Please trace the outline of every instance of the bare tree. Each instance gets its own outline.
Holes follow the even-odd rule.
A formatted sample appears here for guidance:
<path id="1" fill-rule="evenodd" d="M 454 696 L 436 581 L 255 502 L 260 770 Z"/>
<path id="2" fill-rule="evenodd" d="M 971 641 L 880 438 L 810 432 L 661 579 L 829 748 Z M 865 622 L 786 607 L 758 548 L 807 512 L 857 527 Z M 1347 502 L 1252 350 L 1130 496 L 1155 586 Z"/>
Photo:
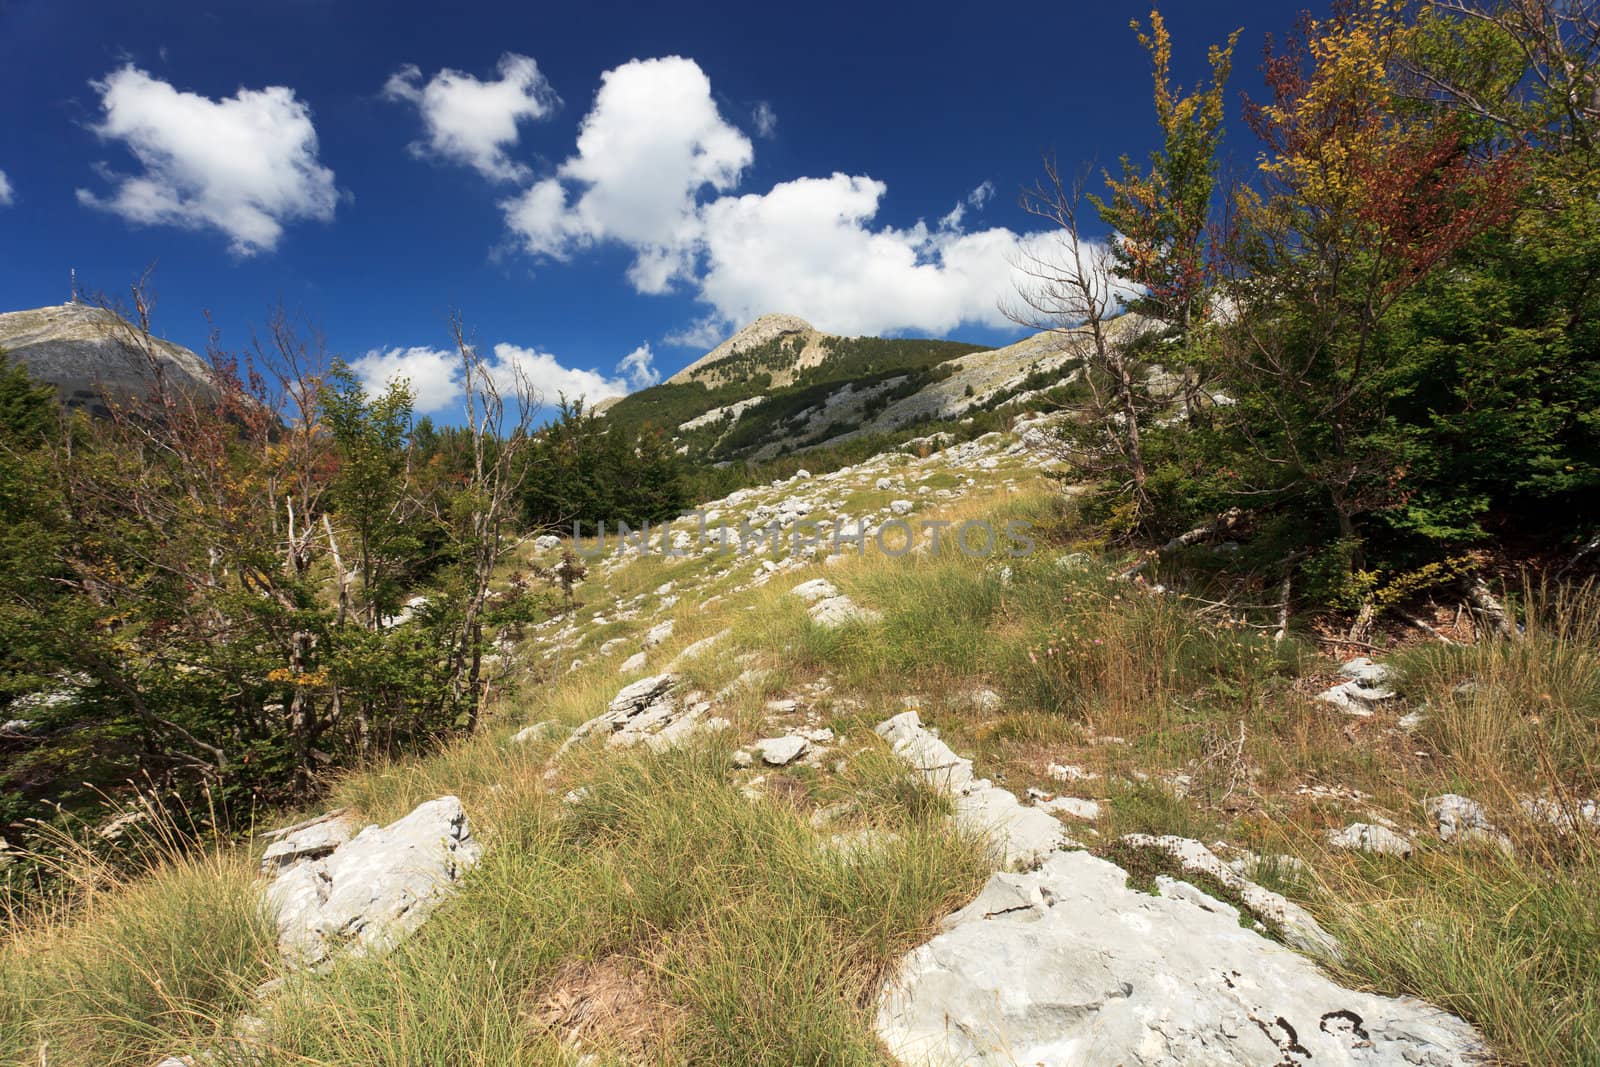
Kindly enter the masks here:
<path id="1" fill-rule="evenodd" d="M 463 371 L 464 413 L 471 449 L 471 481 L 465 492 L 458 528 L 468 572 L 468 586 L 451 665 L 453 696 L 457 706 L 466 705 L 469 730 L 475 729 L 480 708 L 484 610 L 489 600 L 495 569 L 510 548 L 509 531 L 524 475 L 523 457 L 541 401 L 522 367 L 509 360 L 493 368 L 481 354 L 458 313 L 451 314 L 450 326 Z"/>
<path id="2" fill-rule="evenodd" d="M 1086 442 L 1059 437 L 1060 457 L 1084 472 L 1100 477 L 1116 472 L 1133 503 L 1132 526 L 1144 522 L 1151 512 L 1140 422 L 1148 405 L 1133 376 L 1128 353 L 1141 324 L 1121 315 L 1122 286 L 1110 245 L 1085 238 L 1081 225 L 1085 178 L 1064 181 L 1054 157 L 1044 158 L 1045 178 L 1020 196 L 1023 210 L 1052 224 L 1051 236 L 1024 247 L 1014 265 L 1025 278 L 1017 287 L 1017 299 L 1001 308 L 1010 319 L 1028 328 L 1060 334 L 1082 368 L 1082 379 L 1089 392 L 1088 414 L 1094 432 Z"/>

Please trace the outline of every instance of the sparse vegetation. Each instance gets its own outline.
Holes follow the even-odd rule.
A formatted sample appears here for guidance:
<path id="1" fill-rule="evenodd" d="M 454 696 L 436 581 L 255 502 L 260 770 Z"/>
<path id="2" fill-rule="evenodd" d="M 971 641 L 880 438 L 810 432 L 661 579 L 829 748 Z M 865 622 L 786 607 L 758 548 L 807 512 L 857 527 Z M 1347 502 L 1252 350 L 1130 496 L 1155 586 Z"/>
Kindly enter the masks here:
<path id="1" fill-rule="evenodd" d="M 1596 610 L 1590 595 L 1525 595 L 1530 640 L 1461 650 L 1421 643 L 1403 659 L 1408 700 L 1358 728 L 1301 695 L 1327 662 L 1292 642 L 1280 644 L 1200 603 L 1132 584 L 1074 546 L 1086 531 L 1040 482 L 1018 495 L 984 491 L 941 512 L 948 520 L 1031 518 L 1045 535 L 1033 557 L 974 568 L 966 558 L 868 556 L 825 569 L 830 580 L 883 612 L 883 622 L 822 632 L 783 585 L 745 590 L 680 620 L 679 646 L 738 620 L 724 653 L 694 665 L 690 681 L 709 693 L 733 684 L 745 654 L 767 674 L 727 702 L 733 733 L 665 756 L 575 751 L 547 781 L 544 762 L 560 738 L 508 747 L 504 736 L 522 721 L 580 722 L 606 703 L 619 684 L 603 660 L 503 703 L 484 734 L 343 778 L 329 800 L 386 821 L 443 792 L 459 794 L 493 846 L 455 901 L 393 954 L 292 983 L 267 1002 L 280 1054 L 318 1063 L 434 1064 L 468 1051 L 486 1063 L 561 1063 L 573 1033 L 602 1056 L 643 1055 L 653 1062 L 882 1062 L 871 1035 L 871 991 L 885 967 L 982 882 L 981 852 L 949 831 L 947 802 L 889 757 L 869 731 L 910 693 L 955 748 L 977 755 L 979 771 L 1020 791 L 1026 784 L 1100 800 L 1099 841 L 1127 832 L 1172 833 L 1256 849 L 1286 875 L 1271 882 L 1308 905 L 1346 941 L 1345 975 L 1382 991 L 1422 994 L 1482 1025 L 1508 1057 L 1567 1063 L 1591 1042 L 1597 1005 L 1576 971 L 1595 934 L 1581 910 L 1588 837 L 1519 836 L 1516 856 L 1432 846 L 1409 862 L 1330 854 L 1319 833 L 1349 816 L 1306 784 L 1361 791 L 1401 826 L 1420 824 L 1419 797 L 1452 788 L 1493 759 L 1524 768 L 1499 799 L 1478 792 L 1499 822 L 1513 827 L 1516 791 L 1542 779 L 1520 750 L 1463 730 L 1449 743 L 1425 725 L 1430 760 L 1383 739 L 1404 706 L 1437 708 L 1469 674 L 1498 693 L 1536 694 L 1558 681 L 1582 694 Z M 831 680 L 828 723 L 850 742 L 844 767 L 769 771 L 760 801 L 745 798 L 727 760 L 733 744 L 760 726 L 763 702 L 819 677 Z M 240 980 L 203 988 L 127 1048 L 199 1048 L 269 968 L 253 957 L 231 966 Z M 651 558 L 614 570 L 585 590 L 588 611 L 707 573 L 705 561 Z M 39 929 L 66 940 L 125 937 L 94 903 L 59 911 Z M 20 1061 L 71 1018 L 62 1007 L 17 1015 L 7 1054 Z M 18 981 L 39 982 L 39 938 L 12 935 Z M 196 869 L 209 892 L 235 891 L 245 863 Z M 1558 764 L 1566 796 L 1592 787 L 1579 759 Z M 831 835 L 867 830 L 878 843 L 861 853 L 836 850 Z M 1536 1007 L 1560 1020 L 1536 1038 L 1525 1037 Z M 1065 785 L 1044 771 L 1057 762 L 1079 767 L 1084 778 Z M 966 694 L 985 685 L 1002 694 L 998 707 L 972 703 Z M 1270 858 L 1304 858 L 1309 877 Z M 1579 701 L 1568 710 L 1575 724 L 1595 713 Z M 575 805 L 560 798 L 578 785 L 588 790 Z"/>
<path id="2" fill-rule="evenodd" d="M 1144 166 L 1127 160 L 1100 202 L 1055 170 L 1027 202 L 1066 235 L 1067 264 L 1035 263 L 1037 324 L 1072 330 L 1073 374 L 1036 371 L 1020 381 L 1040 405 L 1065 404 L 1054 444 L 1012 436 L 998 395 L 966 417 L 821 445 L 852 430 L 823 408 L 849 382 L 870 414 L 938 378 L 972 345 L 787 335 L 705 367 L 702 381 L 643 389 L 596 419 L 575 404 L 542 434 L 509 410 L 458 324 L 469 425 L 447 430 L 414 418 L 404 382 L 376 395 L 273 323 L 280 411 L 220 352 L 215 397 L 156 394 L 97 423 L 61 412 L 0 354 L 0 695 L 6 701 L 1 845 L 0 1062 L 145 1066 L 167 1054 L 204 1055 L 250 1015 L 264 1020 L 264 1062 L 352 1065 L 655 1063 L 887 1065 L 873 1017 L 884 976 L 990 877 L 993 844 L 957 828 L 964 807 L 895 753 L 874 727 L 912 708 L 940 762 L 1047 806 L 1046 852 L 1062 831 L 1152 893 L 1178 877 L 1233 905 L 1239 889 L 1123 840 L 1130 833 L 1188 837 L 1316 916 L 1341 944 L 1318 962 L 1350 986 L 1424 998 L 1477 1026 L 1506 1063 L 1600 1063 L 1600 588 L 1594 575 L 1600 475 L 1600 238 L 1595 161 L 1599 26 L 1570 4 L 1368 0 L 1339 5 L 1266 59 L 1267 101 L 1248 110 L 1265 152 L 1252 180 L 1215 196 L 1224 93 L 1236 38 L 1210 51 L 1210 83 L 1186 96 L 1171 84 L 1172 43 L 1158 14 L 1148 27 L 1161 147 Z M 261 902 L 252 825 L 334 806 L 385 823 L 444 793 L 459 796 L 486 851 L 429 921 L 386 953 L 291 972 Z M 793 560 L 700 552 L 579 560 L 580 545 L 512 537 L 572 521 L 670 519 L 682 504 L 750 488 L 722 509 L 828 516 L 839 527 L 909 515 L 943 522 L 944 548 Z M 644 681 L 717 718 L 671 748 L 571 737 L 633 681 Z M 965 523 L 1028 525 L 1020 551 L 956 552 Z M 767 391 L 758 408 L 669 437 L 682 422 L 750 396 Z M 1086 237 L 1083 202 L 1120 234 L 1109 248 Z M 1438 798 L 1468 803 L 1475 822 L 1446 830 Z M 769 758 L 773 741 L 816 744 L 815 758 Z M 1140 287 L 1119 319 L 1113 273 Z M 142 313 L 128 345 L 154 343 Z M 107 798 L 133 807 L 109 825 Z"/>

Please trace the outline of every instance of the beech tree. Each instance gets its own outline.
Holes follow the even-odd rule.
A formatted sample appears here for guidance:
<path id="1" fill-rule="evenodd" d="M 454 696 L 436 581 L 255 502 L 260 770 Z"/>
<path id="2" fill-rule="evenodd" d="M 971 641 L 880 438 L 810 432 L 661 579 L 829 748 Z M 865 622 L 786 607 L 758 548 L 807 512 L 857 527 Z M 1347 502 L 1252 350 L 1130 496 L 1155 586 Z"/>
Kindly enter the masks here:
<path id="1" fill-rule="evenodd" d="M 1404 20 L 1402 0 L 1364 0 L 1340 5 L 1328 20 L 1307 19 L 1281 50 L 1270 51 L 1263 69 L 1271 99 L 1248 105 L 1245 118 L 1264 145 L 1259 187 L 1239 190 L 1229 251 L 1232 274 L 1227 292 L 1241 312 L 1228 331 L 1226 385 L 1241 403 L 1234 422 L 1265 469 L 1263 481 L 1282 493 L 1319 495 L 1326 501 L 1353 569 L 1362 564 L 1362 516 L 1396 505 L 1407 491 L 1405 470 L 1388 404 L 1407 355 L 1388 332 L 1395 303 L 1481 233 L 1509 217 L 1518 184 L 1517 155 L 1476 153 L 1456 120 L 1402 107 L 1396 69 L 1416 30 Z"/>
<path id="2" fill-rule="evenodd" d="M 1128 301 L 1130 309 L 1155 318 L 1174 331 L 1181 342 L 1188 342 L 1196 325 L 1206 317 L 1213 283 L 1208 240 L 1217 175 L 1217 155 L 1223 132 L 1225 88 L 1231 72 L 1232 55 L 1241 31 L 1235 30 L 1224 45 L 1214 45 L 1209 49 L 1210 84 L 1186 95 L 1171 77 L 1172 41 L 1159 10 L 1151 10 L 1148 34 L 1136 19 L 1130 24 L 1151 57 L 1154 105 L 1161 144 L 1142 169 L 1127 156 L 1121 157 L 1121 176 L 1105 175 L 1109 196 L 1091 198 L 1105 224 L 1114 232 L 1113 255 L 1118 273 L 1141 290 Z"/>

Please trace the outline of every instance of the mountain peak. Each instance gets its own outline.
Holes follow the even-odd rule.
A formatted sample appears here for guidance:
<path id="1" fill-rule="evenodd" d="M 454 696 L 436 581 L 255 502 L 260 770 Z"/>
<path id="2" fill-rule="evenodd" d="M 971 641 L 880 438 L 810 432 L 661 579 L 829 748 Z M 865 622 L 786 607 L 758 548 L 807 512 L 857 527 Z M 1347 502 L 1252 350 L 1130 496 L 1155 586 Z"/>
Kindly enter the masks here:
<path id="1" fill-rule="evenodd" d="M 698 371 L 721 360 L 786 335 L 815 333 L 814 328 L 805 320 L 797 316 L 781 313 L 767 313 L 746 325 L 705 355 L 671 377 L 668 381 L 674 384 L 681 384 L 692 380 Z"/>

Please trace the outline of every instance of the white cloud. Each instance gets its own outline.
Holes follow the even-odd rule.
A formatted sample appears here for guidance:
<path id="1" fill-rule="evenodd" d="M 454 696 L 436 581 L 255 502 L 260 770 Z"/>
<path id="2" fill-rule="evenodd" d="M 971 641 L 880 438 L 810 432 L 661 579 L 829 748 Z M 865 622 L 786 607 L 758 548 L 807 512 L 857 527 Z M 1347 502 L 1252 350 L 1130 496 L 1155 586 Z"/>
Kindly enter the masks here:
<path id="1" fill-rule="evenodd" d="M 606 73 L 592 108 L 583 121 L 575 153 L 550 177 L 502 204 L 509 225 L 528 252 L 561 258 L 599 241 L 615 240 L 631 247 L 636 257 L 627 275 L 637 290 L 654 294 L 668 290 L 677 279 L 691 276 L 698 230 L 697 199 L 702 190 L 728 191 L 753 159 L 752 142 L 719 115 L 708 78 L 691 59 L 669 57 L 632 61 Z"/>
<path id="2" fill-rule="evenodd" d="M 660 381 L 661 375 L 653 364 L 653 354 L 649 344 L 645 343 L 628 353 L 617 365 L 617 371 L 625 373 L 632 388 L 641 389 L 655 385 Z"/>
<path id="3" fill-rule="evenodd" d="M 13 189 L 7 176 L 4 171 L 0 171 L 0 207 L 10 206 L 15 202 L 15 198 Z"/>
<path id="4" fill-rule="evenodd" d="M 898 228 L 876 222 L 888 188 L 870 176 L 841 173 L 782 182 L 763 193 L 737 194 L 736 186 L 755 156 L 751 140 L 720 117 L 707 76 L 691 59 L 671 57 L 630 62 L 606 73 L 571 156 L 554 173 L 502 203 L 509 227 L 524 251 L 561 260 L 598 243 L 620 243 L 634 254 L 627 276 L 639 293 L 660 293 L 686 281 L 706 307 L 706 315 L 664 338 L 666 344 L 707 349 L 735 325 L 769 312 L 796 313 L 829 332 L 875 334 L 914 331 L 942 334 L 968 323 L 1003 328 L 1014 325 L 1003 310 L 1028 283 L 1029 256 L 1057 257 L 1050 236 L 995 227 L 969 232 L 962 225 L 992 200 L 996 186 L 985 180 L 935 223 Z M 777 118 L 764 103 L 752 115 L 757 133 L 770 133 Z"/>
<path id="5" fill-rule="evenodd" d="M 539 404 L 553 404 L 561 394 L 570 399 L 583 398 L 588 405 L 607 397 L 625 395 L 632 388 L 653 384 L 657 377 L 647 345 L 626 356 L 618 368 L 629 374 L 629 380 L 608 377 L 598 371 L 569 368 L 555 356 L 530 347 L 499 343 L 494 345 L 486 366 L 501 394 L 509 400 L 517 391 L 519 378 L 532 389 Z M 422 346 L 370 351 L 349 364 L 370 396 L 380 392 L 397 378 L 407 378 L 415 398 L 414 409 L 419 414 L 435 415 L 457 411 L 462 403 L 461 362 L 459 353 Z"/>
<path id="6" fill-rule="evenodd" d="M 515 379 L 512 368 L 523 377 L 544 404 L 554 404 L 561 395 L 570 400 L 582 398 L 588 406 L 604 398 L 624 395 L 630 390 L 624 381 L 607 377 L 596 371 L 564 367 L 554 355 L 500 342 L 493 347 L 495 358 L 490 368 L 502 393 L 510 394 Z"/>
<path id="7" fill-rule="evenodd" d="M 700 318 L 664 336 L 663 341 L 671 346 L 708 350 L 716 346 L 733 332 L 734 325 L 713 310 Z"/>
<path id="8" fill-rule="evenodd" d="M 517 143 L 519 122 L 545 117 L 560 102 L 532 58 L 508 52 L 498 62 L 499 79 L 484 82 L 469 74 L 445 68 L 424 83 L 419 67 L 407 64 L 389 78 L 383 89 L 384 97 L 417 105 L 428 139 L 410 146 L 414 154 L 435 156 L 472 167 L 491 181 L 525 180 L 529 173 L 527 166 L 511 159 L 506 150 Z"/>
<path id="9" fill-rule="evenodd" d="M 461 398 L 460 373 L 460 356 L 456 353 L 420 346 L 405 348 L 392 348 L 386 351 L 373 350 L 349 363 L 369 395 L 380 393 L 393 381 L 400 378 L 407 379 L 415 397 L 415 411 L 425 414 L 433 414 L 455 407 Z"/>
<path id="10" fill-rule="evenodd" d="M 699 295 L 725 318 L 742 323 L 770 310 L 798 314 L 826 332 L 873 334 L 910 330 L 945 334 L 964 322 L 1001 327 L 1011 324 L 999 307 L 1020 279 L 1014 265 L 1026 239 L 1003 227 L 967 234 L 948 227 L 932 230 L 922 223 L 903 229 L 871 225 L 887 186 L 866 176 L 835 175 L 781 183 L 765 194 L 723 198 L 703 208 L 705 263 Z"/>
<path id="11" fill-rule="evenodd" d="M 169 224 L 191 229 L 214 228 L 229 236 L 234 253 L 248 255 L 275 248 L 285 223 L 299 219 L 332 220 L 338 198 L 333 172 L 319 162 L 317 137 L 308 107 L 287 87 L 273 85 L 261 90 L 240 89 L 234 96 L 219 100 L 179 90 L 129 64 L 92 84 L 101 96 L 103 120 L 91 127 L 102 139 L 122 141 L 143 167 L 137 176 L 102 172 L 115 186 L 107 199 L 85 189 L 76 190 L 79 201 L 140 224 Z"/>
<path id="12" fill-rule="evenodd" d="M 776 112 L 767 101 L 760 101 L 753 110 L 752 117 L 756 133 L 763 138 L 770 138 L 775 135 L 778 119 Z"/>
<path id="13" fill-rule="evenodd" d="M 992 181 L 986 180 L 971 191 L 964 200 L 956 203 L 950 212 L 940 219 L 940 228 L 954 230 L 960 229 L 969 207 L 981 211 L 989 199 L 993 197 L 995 189 Z"/>

